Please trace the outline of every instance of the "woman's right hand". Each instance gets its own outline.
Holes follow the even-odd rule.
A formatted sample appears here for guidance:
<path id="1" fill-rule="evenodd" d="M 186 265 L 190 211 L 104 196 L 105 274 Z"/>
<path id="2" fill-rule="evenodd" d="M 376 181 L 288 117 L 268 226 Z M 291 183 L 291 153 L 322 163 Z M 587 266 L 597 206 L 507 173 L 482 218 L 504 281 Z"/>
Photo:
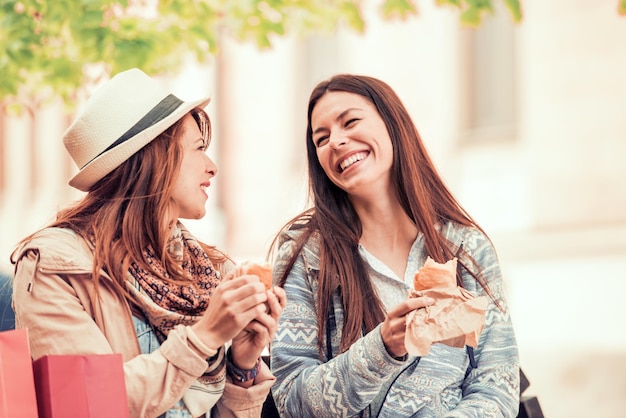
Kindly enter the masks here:
<path id="1" fill-rule="evenodd" d="M 231 347 L 232 359 L 234 364 L 241 369 L 251 369 L 261 355 L 263 350 L 268 346 L 274 337 L 278 327 L 278 322 L 286 302 L 286 295 L 284 289 L 276 286 L 271 289 L 266 291 L 268 298 L 267 304 L 269 308 L 268 312 L 261 315 L 251 322 L 243 331 L 233 338 Z"/>
<path id="2" fill-rule="evenodd" d="M 191 326 L 199 338 L 210 348 L 217 349 L 238 334 L 254 319 L 266 311 L 265 304 L 267 297 L 264 286 L 255 275 L 243 275 L 238 277 L 222 281 L 211 296 L 208 308 L 200 320 Z"/>
<path id="3" fill-rule="evenodd" d="M 413 310 L 429 306 L 434 303 L 434 299 L 427 297 L 417 297 L 415 298 L 409 298 L 399 304 L 389 311 L 381 328 L 381 333 L 384 345 L 390 355 L 394 357 L 399 358 L 407 354 L 405 345 L 406 321 L 406 316 Z"/>

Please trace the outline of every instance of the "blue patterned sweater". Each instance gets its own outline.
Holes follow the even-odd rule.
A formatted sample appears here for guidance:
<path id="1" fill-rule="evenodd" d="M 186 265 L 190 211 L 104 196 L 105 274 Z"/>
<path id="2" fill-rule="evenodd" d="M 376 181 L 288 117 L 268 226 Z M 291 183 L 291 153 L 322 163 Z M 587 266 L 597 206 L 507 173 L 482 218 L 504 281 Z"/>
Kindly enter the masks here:
<path id="1" fill-rule="evenodd" d="M 287 304 L 282 314 L 276 336 L 271 345 L 271 369 L 277 380 L 271 391 L 282 417 L 333 417 L 370 416 L 370 405 L 386 381 L 403 369 L 386 393 L 378 417 L 516 417 L 519 405 L 519 358 L 514 331 L 506 302 L 498 259 L 491 242 L 478 230 L 447 223 L 443 229 L 444 236 L 453 243 L 463 244 L 463 249 L 473 257 L 479 265 L 492 293 L 499 302 L 500 310 L 490 297 L 484 329 L 474 353 L 475 368 L 471 368 L 467 349 L 434 344 L 427 356 L 399 361 L 390 356 L 384 347 L 379 326 L 361 338 L 342 354 L 338 354 L 344 314 L 339 294 L 333 296 L 334 320 L 330 322 L 332 354 L 321 361 L 318 356 L 317 291 L 317 275 L 319 270 L 318 243 L 315 237 L 307 242 L 286 281 Z M 420 234 L 410 250 L 406 278 L 400 279 L 361 247 L 361 253 L 368 265 L 370 276 L 385 305 L 396 302 L 393 295 L 405 297 L 413 276 L 427 258 Z M 285 231 L 281 236 L 274 271 L 275 280 L 283 273 L 288 259 L 295 249 L 295 239 L 300 231 Z M 476 296 L 487 295 L 483 288 L 463 269 L 464 287 Z"/>

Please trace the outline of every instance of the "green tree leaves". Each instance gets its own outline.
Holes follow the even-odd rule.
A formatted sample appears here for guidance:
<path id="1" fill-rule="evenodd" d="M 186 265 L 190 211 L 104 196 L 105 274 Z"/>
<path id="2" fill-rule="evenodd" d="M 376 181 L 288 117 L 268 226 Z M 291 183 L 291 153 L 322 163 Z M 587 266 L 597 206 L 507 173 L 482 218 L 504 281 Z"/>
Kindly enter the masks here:
<path id="1" fill-rule="evenodd" d="M 26 103 L 33 106 L 59 96 L 70 106 L 80 87 L 99 74 L 115 73 L 130 67 L 138 67 L 151 74 L 176 72 L 191 52 L 199 62 L 205 62 L 217 52 L 221 36 L 228 35 L 242 42 L 250 42 L 261 48 L 271 48 L 275 39 L 290 34 L 302 36 L 312 32 L 331 32 L 342 26 L 362 33 L 366 27 L 361 8 L 361 0 L 72 0 L 0 0 L 0 99 L 6 105 Z M 440 6 L 451 6 L 459 9 L 461 23 L 479 25 L 483 14 L 493 12 L 492 0 L 433 0 Z M 380 0 L 380 12 L 385 19 L 405 19 L 418 14 L 414 0 Z M 515 22 L 521 19 L 520 0 L 493 0 L 504 2 Z M 626 0 L 620 0 L 620 10 L 626 10 Z"/>

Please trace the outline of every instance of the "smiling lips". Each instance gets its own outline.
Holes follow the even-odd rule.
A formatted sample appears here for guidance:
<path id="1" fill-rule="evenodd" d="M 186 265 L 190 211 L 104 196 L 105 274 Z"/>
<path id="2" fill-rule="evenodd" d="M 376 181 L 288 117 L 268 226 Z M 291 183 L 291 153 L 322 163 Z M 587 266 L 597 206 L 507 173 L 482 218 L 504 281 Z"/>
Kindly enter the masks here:
<path id="1" fill-rule="evenodd" d="M 358 152 L 356 153 L 351 155 L 343 160 L 339 163 L 339 171 L 342 172 L 346 170 L 349 167 L 357 162 L 362 160 L 367 157 L 368 153 L 366 152 Z"/>

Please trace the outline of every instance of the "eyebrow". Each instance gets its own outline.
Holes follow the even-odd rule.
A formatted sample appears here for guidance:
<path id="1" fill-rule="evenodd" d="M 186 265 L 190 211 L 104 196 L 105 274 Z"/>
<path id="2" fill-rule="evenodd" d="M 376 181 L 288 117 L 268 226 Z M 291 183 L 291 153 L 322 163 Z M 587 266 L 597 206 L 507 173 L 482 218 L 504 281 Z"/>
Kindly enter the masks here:
<path id="1" fill-rule="evenodd" d="M 363 110 L 359 108 L 348 108 L 339 114 L 335 119 L 335 121 L 337 121 L 341 119 L 348 113 L 351 111 L 356 110 Z M 320 132 L 327 131 L 328 129 L 321 127 L 320 127 L 313 132 L 313 136 L 314 135 Z"/>

